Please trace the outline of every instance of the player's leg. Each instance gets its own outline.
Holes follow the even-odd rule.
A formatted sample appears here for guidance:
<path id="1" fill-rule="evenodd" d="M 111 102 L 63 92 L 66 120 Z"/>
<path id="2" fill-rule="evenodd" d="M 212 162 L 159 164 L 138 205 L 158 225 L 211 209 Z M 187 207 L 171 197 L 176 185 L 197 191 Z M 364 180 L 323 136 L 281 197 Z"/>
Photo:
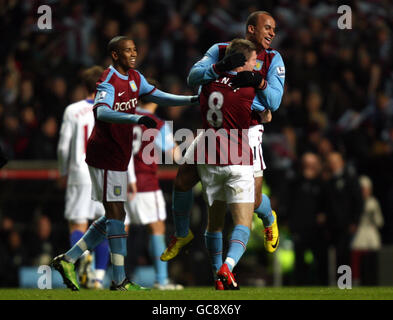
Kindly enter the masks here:
<path id="1" fill-rule="evenodd" d="M 91 189 L 84 186 L 68 186 L 66 193 L 66 201 L 65 216 L 67 220 L 72 221 L 71 238 L 73 245 L 67 252 L 56 257 L 51 263 L 54 268 L 60 272 L 66 285 L 73 290 L 79 290 L 79 285 L 75 271 L 75 262 L 88 250 L 92 251 L 106 236 L 105 233 L 105 218 L 100 220 L 95 221 L 83 236 L 83 232 L 87 226 L 87 220 L 89 216 L 89 207 L 85 205 L 87 204 L 91 195 Z"/>
<path id="2" fill-rule="evenodd" d="M 190 211 L 193 203 L 193 199 L 192 188 L 198 183 L 200 179 L 198 174 L 196 165 L 192 164 L 184 164 L 179 167 L 174 183 L 173 198 L 173 206 L 172 204 L 174 222 L 175 228 L 175 236 L 180 237 L 186 237 L 188 233 L 189 229 Z"/>
<path id="3" fill-rule="evenodd" d="M 249 238 L 254 206 L 254 174 L 252 166 L 244 165 L 230 165 L 219 169 L 226 172 L 226 179 L 222 187 L 225 193 L 225 198 L 231 212 L 234 224 L 234 228 L 231 235 L 228 252 L 225 261 L 217 273 L 218 276 L 223 283 L 226 289 L 238 290 L 239 288 L 232 273 L 234 268 L 245 251 Z"/>
<path id="4" fill-rule="evenodd" d="M 108 266 L 109 258 L 109 244 L 107 238 L 100 243 L 96 247 L 94 251 L 95 257 L 95 270 L 93 288 L 98 289 L 103 288 L 103 283 L 106 272 Z M 94 212 L 96 217 L 100 217 L 105 215 L 105 210 L 102 204 L 96 201 L 91 200 L 92 212 Z"/>
<path id="5" fill-rule="evenodd" d="M 218 278 L 217 273 L 222 265 L 223 263 L 223 240 L 222 233 L 225 221 L 226 207 L 226 203 L 222 201 L 214 201 L 213 205 L 208 208 L 208 221 L 206 230 L 205 235 L 205 243 L 209 256 L 212 265 L 213 277 L 215 282 L 215 286 L 217 290 L 224 290 L 224 287 L 222 283 Z"/>
<path id="6" fill-rule="evenodd" d="M 192 207 L 193 199 L 192 189 L 200 179 L 197 170 L 196 165 L 184 164 L 179 167 L 174 183 L 174 188 L 172 196 L 172 208 L 175 230 L 175 234 L 172 238 L 170 243 L 160 257 L 162 261 L 167 261 L 177 256 L 181 249 L 183 247 L 189 243 L 194 237 L 189 227 L 190 213 Z"/>
<path id="7" fill-rule="evenodd" d="M 262 193 L 263 177 L 263 173 L 266 167 L 263 157 L 262 145 L 263 129 L 263 125 L 258 125 L 250 128 L 248 133 L 249 139 L 249 143 L 253 153 L 253 159 L 255 191 L 254 211 L 262 221 L 264 226 L 264 243 L 265 249 L 269 252 L 274 252 L 278 246 L 279 233 L 276 213 L 272 210 L 269 197 L 265 194 Z"/>

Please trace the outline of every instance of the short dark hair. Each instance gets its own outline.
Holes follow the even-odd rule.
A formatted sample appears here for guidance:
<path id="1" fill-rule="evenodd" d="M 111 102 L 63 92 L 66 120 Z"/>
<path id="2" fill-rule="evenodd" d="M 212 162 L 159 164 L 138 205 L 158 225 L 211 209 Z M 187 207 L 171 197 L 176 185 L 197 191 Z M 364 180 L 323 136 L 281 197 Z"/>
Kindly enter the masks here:
<path id="1" fill-rule="evenodd" d="M 231 42 L 227 47 L 225 52 L 225 56 L 230 54 L 239 52 L 244 54 L 244 55 L 247 60 L 250 58 L 252 51 L 256 51 L 257 50 L 255 44 L 254 45 L 251 41 L 244 39 L 235 39 L 231 41 Z"/>
<path id="2" fill-rule="evenodd" d="M 112 51 L 118 52 L 120 48 L 120 43 L 127 40 L 132 40 L 130 37 L 126 36 L 117 36 L 113 38 L 109 41 L 109 42 L 107 46 L 107 50 L 109 55 L 111 55 Z"/>
<path id="3" fill-rule="evenodd" d="M 248 30 L 248 26 L 251 25 L 256 26 L 258 18 L 259 15 L 264 14 L 269 16 L 272 17 L 272 14 L 266 11 L 256 11 L 252 13 L 251 13 L 248 17 L 246 21 L 246 31 Z"/>
<path id="4" fill-rule="evenodd" d="M 85 86 L 87 89 L 89 94 L 94 93 L 96 88 L 96 84 L 100 77 L 104 71 L 104 68 L 100 66 L 96 65 L 97 66 L 94 66 L 84 70 L 81 75 L 82 81 Z"/>

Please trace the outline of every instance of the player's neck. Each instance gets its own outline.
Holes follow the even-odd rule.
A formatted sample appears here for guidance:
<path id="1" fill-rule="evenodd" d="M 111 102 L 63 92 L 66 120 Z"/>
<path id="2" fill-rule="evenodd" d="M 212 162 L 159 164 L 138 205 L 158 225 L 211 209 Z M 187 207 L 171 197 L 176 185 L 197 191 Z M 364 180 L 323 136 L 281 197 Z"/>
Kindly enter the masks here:
<path id="1" fill-rule="evenodd" d="M 116 65 L 115 63 L 114 68 L 121 74 L 127 76 L 128 74 L 129 69 L 127 69 L 119 65 Z"/>

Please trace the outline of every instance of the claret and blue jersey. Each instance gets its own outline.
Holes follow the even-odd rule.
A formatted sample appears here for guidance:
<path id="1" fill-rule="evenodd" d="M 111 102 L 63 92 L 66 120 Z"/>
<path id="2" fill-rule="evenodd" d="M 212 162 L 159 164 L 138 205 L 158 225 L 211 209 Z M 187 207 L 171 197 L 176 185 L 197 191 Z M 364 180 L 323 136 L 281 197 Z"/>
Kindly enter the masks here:
<path id="1" fill-rule="evenodd" d="M 142 96 L 150 94 L 157 89 L 147 82 L 145 78 L 138 71 L 131 69 L 128 71 L 128 75 L 123 75 L 111 66 L 105 70 L 98 82 L 94 104 L 95 126 L 91 135 L 88 141 L 87 148 L 86 162 L 93 167 L 118 171 L 126 171 L 131 155 L 132 138 L 133 136 L 132 131 L 133 125 L 125 123 L 123 124 L 100 121 L 97 117 L 97 108 L 101 106 L 105 106 L 115 111 L 130 114 L 135 114 L 138 99 Z"/>
<path id="2" fill-rule="evenodd" d="M 257 94 L 252 105 L 252 110 L 261 111 L 267 108 L 274 112 L 279 108 L 284 90 L 285 72 L 285 66 L 282 58 L 279 52 L 270 48 L 269 49 L 263 50 L 257 55 L 257 64 L 254 71 L 261 73 L 265 81 L 265 86 L 262 90 L 257 90 Z M 188 78 L 188 84 L 192 86 L 202 85 L 218 78 L 219 74 L 214 69 L 214 64 L 221 60 L 225 55 L 225 51 L 230 42 L 214 44 L 206 53 L 202 59 L 195 64 L 190 71 Z M 252 123 L 253 125 L 258 123 Z"/>

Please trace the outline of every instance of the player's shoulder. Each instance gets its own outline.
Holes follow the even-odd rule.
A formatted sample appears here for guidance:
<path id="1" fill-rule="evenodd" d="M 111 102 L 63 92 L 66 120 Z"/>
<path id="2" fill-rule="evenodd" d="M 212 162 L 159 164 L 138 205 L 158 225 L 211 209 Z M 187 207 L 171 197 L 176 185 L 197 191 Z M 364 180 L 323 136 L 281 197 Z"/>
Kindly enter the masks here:
<path id="1" fill-rule="evenodd" d="M 266 54 L 270 55 L 274 58 L 279 60 L 283 60 L 281 55 L 279 51 L 275 49 L 270 47 L 271 48 L 266 49 Z"/>
<path id="2" fill-rule="evenodd" d="M 225 50 L 226 48 L 230 43 L 231 42 L 220 42 L 213 44 L 208 50 L 207 52 L 209 53 L 216 52 L 220 52 L 221 50 Z"/>

